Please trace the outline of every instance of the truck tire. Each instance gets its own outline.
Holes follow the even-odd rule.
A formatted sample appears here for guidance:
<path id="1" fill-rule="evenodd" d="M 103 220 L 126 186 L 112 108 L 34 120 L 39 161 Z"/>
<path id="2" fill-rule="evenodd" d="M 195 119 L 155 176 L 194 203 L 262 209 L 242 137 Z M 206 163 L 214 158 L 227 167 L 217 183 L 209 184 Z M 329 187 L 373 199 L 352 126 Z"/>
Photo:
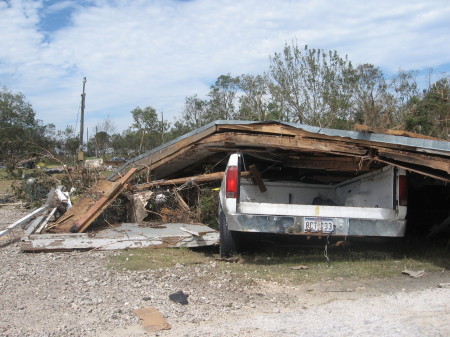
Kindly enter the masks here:
<path id="1" fill-rule="evenodd" d="M 238 251 L 237 241 L 236 236 L 238 235 L 234 232 L 229 230 L 227 224 L 225 215 L 221 212 L 219 220 L 220 234 L 220 257 L 225 258 L 229 257 L 234 254 Z"/>

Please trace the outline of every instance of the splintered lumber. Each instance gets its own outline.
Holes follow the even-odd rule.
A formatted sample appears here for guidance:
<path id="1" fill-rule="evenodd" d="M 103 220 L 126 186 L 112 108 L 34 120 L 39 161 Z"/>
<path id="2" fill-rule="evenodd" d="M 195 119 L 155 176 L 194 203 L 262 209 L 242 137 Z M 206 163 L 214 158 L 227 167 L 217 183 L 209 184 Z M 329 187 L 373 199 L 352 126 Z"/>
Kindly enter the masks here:
<path id="1" fill-rule="evenodd" d="M 417 173 L 426 176 L 436 179 L 441 180 L 446 182 L 450 182 L 450 178 L 446 177 L 446 176 L 429 172 L 427 170 L 414 168 L 404 163 L 400 164 L 397 162 L 391 160 L 385 159 L 381 159 L 380 157 L 376 156 L 372 158 L 374 159 L 374 160 L 379 162 L 391 165 L 408 170 L 409 171 Z"/>
<path id="2" fill-rule="evenodd" d="M 45 219 L 47 215 L 45 214 L 46 215 L 42 214 L 44 215 L 40 215 L 33 220 L 28 226 L 24 232 L 24 236 L 27 236 L 31 234 L 35 231 L 37 227 L 41 225 L 41 224 Z"/>
<path id="3" fill-rule="evenodd" d="M 309 156 L 311 157 L 303 156 L 293 156 L 283 161 L 283 164 L 287 166 L 292 167 L 307 169 L 314 169 L 336 171 L 340 171 L 353 172 L 357 171 L 360 172 L 369 171 L 370 169 L 371 160 L 363 157 L 359 157 L 329 156 Z"/>
<path id="4" fill-rule="evenodd" d="M 267 189 L 261 177 L 261 175 L 255 165 L 250 165 L 250 171 L 252 174 L 253 179 L 255 180 L 259 188 L 262 193 L 267 191 Z"/>
<path id="5" fill-rule="evenodd" d="M 431 168 L 443 171 L 450 174 L 450 162 L 448 159 L 440 158 L 433 158 L 426 155 L 413 153 L 409 153 L 404 151 L 388 149 L 383 149 L 381 147 L 378 151 L 378 156 L 384 157 L 398 161 L 414 164 Z"/>
<path id="6" fill-rule="evenodd" d="M 54 207 L 45 219 L 39 226 L 36 230 L 35 233 L 38 234 L 42 232 L 46 227 L 50 219 L 55 213 L 57 209 L 57 207 Z"/>
<path id="7" fill-rule="evenodd" d="M 115 182 L 111 181 L 101 180 L 86 193 L 83 196 L 79 202 L 78 202 L 60 218 L 54 226 L 56 232 L 60 233 L 77 232 L 83 232 L 107 207 L 122 191 L 137 169 L 132 167 L 122 178 Z"/>
<path id="8" fill-rule="evenodd" d="M 437 138 L 429 136 L 418 134 L 417 133 L 400 130 L 384 129 L 380 128 L 376 128 L 370 127 L 366 125 L 356 124 L 354 128 L 355 128 L 356 131 L 362 132 L 375 133 L 392 135 L 416 138 L 442 141 L 442 139 Z"/>

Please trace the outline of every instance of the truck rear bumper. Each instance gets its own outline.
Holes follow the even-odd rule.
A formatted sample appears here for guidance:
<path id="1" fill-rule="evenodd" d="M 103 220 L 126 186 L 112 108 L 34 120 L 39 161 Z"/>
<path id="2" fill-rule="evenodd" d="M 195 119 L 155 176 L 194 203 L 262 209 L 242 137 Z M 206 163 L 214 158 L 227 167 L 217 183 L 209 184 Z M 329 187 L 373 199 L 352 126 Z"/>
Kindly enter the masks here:
<path id="1" fill-rule="evenodd" d="M 312 229 L 307 227 L 306 222 L 312 218 L 308 216 L 279 216 L 252 214 L 226 214 L 228 229 L 236 231 L 270 233 L 288 234 L 297 235 L 325 235 L 348 236 L 369 236 L 392 237 L 404 237 L 406 225 L 406 220 L 395 220 L 347 218 L 328 217 L 324 218 L 320 217 L 315 217 L 317 224 L 325 220 L 328 224 L 332 223 L 333 227 L 324 230 L 319 226 Z"/>

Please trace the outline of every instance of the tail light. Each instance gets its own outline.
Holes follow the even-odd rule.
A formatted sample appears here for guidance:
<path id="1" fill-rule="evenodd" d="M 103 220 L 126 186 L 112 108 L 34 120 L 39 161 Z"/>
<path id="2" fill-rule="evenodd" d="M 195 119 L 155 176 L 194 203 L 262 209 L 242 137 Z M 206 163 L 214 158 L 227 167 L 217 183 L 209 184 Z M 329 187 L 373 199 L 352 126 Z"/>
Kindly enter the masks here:
<path id="1" fill-rule="evenodd" d="M 406 206 L 407 204 L 408 191 L 407 180 L 405 175 L 401 175 L 398 177 L 399 181 L 399 206 Z"/>
<path id="2" fill-rule="evenodd" d="M 230 166 L 227 168 L 226 175 L 226 197 L 229 198 L 236 198 L 238 197 L 239 185 L 239 171 L 238 166 Z"/>

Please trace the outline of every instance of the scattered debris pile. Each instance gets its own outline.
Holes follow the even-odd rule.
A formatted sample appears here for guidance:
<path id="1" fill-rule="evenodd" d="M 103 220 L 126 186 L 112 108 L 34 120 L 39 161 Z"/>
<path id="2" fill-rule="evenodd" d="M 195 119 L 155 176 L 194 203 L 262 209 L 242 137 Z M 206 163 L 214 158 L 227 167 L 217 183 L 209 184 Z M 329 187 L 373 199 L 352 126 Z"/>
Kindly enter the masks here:
<path id="1" fill-rule="evenodd" d="M 22 250 L 114 249 L 153 246 L 192 246 L 216 244 L 219 240 L 217 231 L 202 224 L 214 224 L 217 213 L 217 194 L 229 154 L 236 152 L 243 153 L 249 170 L 241 173 L 258 184 L 263 174 L 265 179 L 299 179 L 304 182 L 335 183 L 356 175 L 374 171 L 386 165 L 397 166 L 425 179 L 432 179 L 435 184 L 446 185 L 450 180 L 450 142 L 408 133 L 400 133 L 387 130 L 372 130 L 359 125 L 356 131 L 334 130 L 295 124 L 272 122 L 217 121 L 176 139 L 126 162 L 107 180 L 99 180 L 75 205 L 64 210 L 47 204 L 12 226 L 19 226 L 33 219 L 33 226 L 29 226 L 22 243 Z M 118 198 L 125 200 L 127 219 L 119 219 L 122 225 L 107 220 L 100 232 L 98 221 Z M 55 216 L 61 215 L 55 223 L 47 224 Z M 65 203 L 61 195 L 58 203 Z M 54 194 L 66 195 L 60 190 Z"/>

